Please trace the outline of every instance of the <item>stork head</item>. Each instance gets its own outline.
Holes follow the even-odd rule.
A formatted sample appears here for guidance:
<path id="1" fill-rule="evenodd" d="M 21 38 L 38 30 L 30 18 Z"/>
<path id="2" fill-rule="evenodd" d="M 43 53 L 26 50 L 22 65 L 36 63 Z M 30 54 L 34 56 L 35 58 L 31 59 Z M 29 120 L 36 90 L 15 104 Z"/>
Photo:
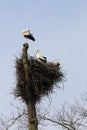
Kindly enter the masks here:
<path id="1" fill-rule="evenodd" d="M 38 48 L 36 51 L 36 54 L 40 54 L 40 50 Z"/>

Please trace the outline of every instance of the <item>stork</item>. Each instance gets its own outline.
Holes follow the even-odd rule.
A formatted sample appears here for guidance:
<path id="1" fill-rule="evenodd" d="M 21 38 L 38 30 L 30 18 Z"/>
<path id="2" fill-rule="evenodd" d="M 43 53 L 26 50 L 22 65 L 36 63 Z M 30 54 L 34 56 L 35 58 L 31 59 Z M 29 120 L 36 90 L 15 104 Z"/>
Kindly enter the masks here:
<path id="1" fill-rule="evenodd" d="M 40 61 L 45 62 L 47 61 L 46 57 L 40 55 L 40 50 L 37 50 L 35 54 L 35 58 Z"/>
<path id="2" fill-rule="evenodd" d="M 35 41 L 35 37 L 34 39 L 33 34 L 31 34 L 29 29 L 26 29 L 22 31 L 22 35 L 27 39 L 29 39 L 33 41 Z"/>

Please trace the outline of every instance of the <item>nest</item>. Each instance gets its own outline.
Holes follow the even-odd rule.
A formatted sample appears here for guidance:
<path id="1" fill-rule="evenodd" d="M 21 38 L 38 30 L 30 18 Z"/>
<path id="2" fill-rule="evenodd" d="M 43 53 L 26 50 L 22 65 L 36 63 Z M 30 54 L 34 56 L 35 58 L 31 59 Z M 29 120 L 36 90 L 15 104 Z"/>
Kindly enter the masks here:
<path id="1" fill-rule="evenodd" d="M 44 95 L 49 95 L 49 93 L 53 91 L 53 89 L 56 85 L 57 83 L 62 81 L 63 77 L 63 74 L 60 69 L 60 65 L 59 63 L 55 63 L 49 62 L 44 63 L 37 60 L 32 57 L 30 58 L 28 58 L 28 87 L 26 87 L 26 81 L 24 68 L 23 64 L 23 60 L 18 58 L 16 58 L 16 76 L 17 80 L 15 89 L 14 90 L 14 94 L 16 97 L 20 97 L 26 104 L 31 100 L 36 102 L 39 101 L 40 101 L 41 97 L 46 96 Z"/>

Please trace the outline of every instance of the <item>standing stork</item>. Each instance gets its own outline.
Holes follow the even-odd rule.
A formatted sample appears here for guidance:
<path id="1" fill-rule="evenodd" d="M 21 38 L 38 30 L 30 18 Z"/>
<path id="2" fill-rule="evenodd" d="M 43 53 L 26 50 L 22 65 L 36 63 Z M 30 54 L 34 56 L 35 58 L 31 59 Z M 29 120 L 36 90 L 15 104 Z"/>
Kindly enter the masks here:
<path id="1" fill-rule="evenodd" d="M 24 30 L 22 31 L 22 35 L 27 39 L 29 39 L 33 41 L 35 41 L 35 37 L 34 39 L 33 34 L 31 34 L 29 29 Z"/>
<path id="2" fill-rule="evenodd" d="M 35 54 L 35 58 L 40 61 L 45 62 L 47 61 L 46 57 L 40 55 L 40 50 L 37 50 Z"/>

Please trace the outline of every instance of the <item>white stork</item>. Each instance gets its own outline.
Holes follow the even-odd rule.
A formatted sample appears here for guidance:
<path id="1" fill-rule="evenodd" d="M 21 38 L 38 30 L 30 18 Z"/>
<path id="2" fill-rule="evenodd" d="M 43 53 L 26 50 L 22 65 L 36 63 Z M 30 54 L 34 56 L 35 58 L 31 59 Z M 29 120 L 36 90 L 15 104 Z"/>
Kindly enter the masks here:
<path id="1" fill-rule="evenodd" d="M 32 34 L 31 34 L 29 29 L 25 29 L 27 30 L 23 30 L 22 33 L 22 34 L 24 37 L 33 41 L 35 41 L 35 39 Z"/>
<path id="2" fill-rule="evenodd" d="M 46 57 L 40 55 L 40 50 L 37 50 L 35 54 L 35 58 L 40 61 L 44 62 L 48 61 L 46 59 Z"/>

